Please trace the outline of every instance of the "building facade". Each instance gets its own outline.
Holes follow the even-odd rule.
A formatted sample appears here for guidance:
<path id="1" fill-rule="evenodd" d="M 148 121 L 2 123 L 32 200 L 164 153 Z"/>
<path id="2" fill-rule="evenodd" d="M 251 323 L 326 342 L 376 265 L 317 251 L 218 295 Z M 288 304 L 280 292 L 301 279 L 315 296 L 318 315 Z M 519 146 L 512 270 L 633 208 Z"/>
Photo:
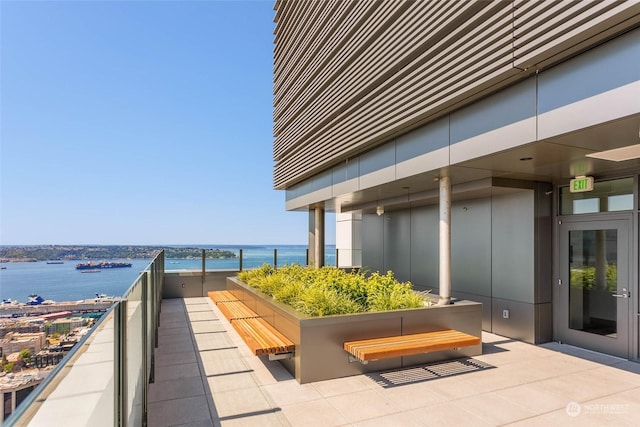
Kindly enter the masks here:
<path id="1" fill-rule="evenodd" d="M 5 335 L 3 339 L 0 340 L 0 354 L 8 355 L 12 353 L 17 353 L 23 350 L 29 350 L 33 355 L 46 345 L 46 332 L 24 333 L 9 332 Z"/>
<path id="2" fill-rule="evenodd" d="M 451 2 L 429 1 L 393 1 L 313 2 L 280 0 L 275 2 L 274 97 L 274 187 L 286 192 L 286 210 L 309 211 L 309 244 L 316 264 L 322 264 L 324 212 L 337 212 L 336 239 L 341 265 L 356 265 L 372 271 L 392 270 L 399 279 L 411 281 L 418 288 L 442 292 L 442 281 L 450 283 L 452 297 L 482 301 L 484 330 L 534 343 L 557 340 L 638 361 L 640 342 L 639 256 L 640 90 L 640 3 L 636 1 L 605 2 L 497 1 Z"/>
<path id="3" fill-rule="evenodd" d="M 31 393 L 36 386 L 42 382 L 44 378 L 37 372 L 29 372 L 31 373 L 7 374 L 0 376 L 0 396 L 2 397 L 3 409 L 0 415 L 0 424 L 13 413 L 18 405 Z"/>
<path id="4" fill-rule="evenodd" d="M 26 318 L 0 318 L 0 337 L 4 337 L 8 332 L 27 333 L 35 333 L 44 331 L 44 322 L 41 318 L 33 317 L 28 317 Z"/>
<path id="5" fill-rule="evenodd" d="M 84 327 L 87 323 L 87 319 L 82 317 L 69 317 L 63 318 L 56 319 L 49 325 L 48 332 L 50 335 L 57 334 L 63 335 L 71 333 L 74 329 Z"/>

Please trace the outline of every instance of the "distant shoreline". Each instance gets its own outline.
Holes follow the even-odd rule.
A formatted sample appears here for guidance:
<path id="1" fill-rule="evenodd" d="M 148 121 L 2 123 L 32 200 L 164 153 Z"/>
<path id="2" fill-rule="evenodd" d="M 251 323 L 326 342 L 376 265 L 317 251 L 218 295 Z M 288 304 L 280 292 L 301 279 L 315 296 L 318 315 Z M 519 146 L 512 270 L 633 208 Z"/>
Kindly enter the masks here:
<path id="1" fill-rule="evenodd" d="M 152 259 L 163 249 L 167 258 L 188 259 L 200 259 L 204 249 L 207 259 L 232 259 L 238 256 L 235 251 L 217 248 L 207 249 L 192 247 L 166 247 L 150 246 L 118 245 L 103 246 L 95 245 L 54 245 L 10 246 L 0 246 L 0 263 L 51 261 L 74 261 L 120 259 Z"/>

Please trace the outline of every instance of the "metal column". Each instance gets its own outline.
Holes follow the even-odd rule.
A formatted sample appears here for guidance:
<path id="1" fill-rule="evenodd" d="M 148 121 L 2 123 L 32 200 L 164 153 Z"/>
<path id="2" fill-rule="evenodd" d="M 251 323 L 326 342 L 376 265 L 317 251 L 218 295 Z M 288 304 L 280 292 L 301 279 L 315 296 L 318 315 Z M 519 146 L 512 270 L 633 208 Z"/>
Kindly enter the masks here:
<path id="1" fill-rule="evenodd" d="M 325 262 L 325 240 L 324 236 L 325 232 L 325 212 L 323 208 L 315 207 L 314 209 L 310 209 L 309 214 L 309 248 L 312 253 L 309 259 L 313 260 L 313 266 L 317 268 L 324 266 Z"/>
<path id="2" fill-rule="evenodd" d="M 451 298 L 451 188 L 450 177 L 446 176 L 439 177 L 439 291 L 440 299 L 438 305 L 445 305 L 450 304 Z"/>

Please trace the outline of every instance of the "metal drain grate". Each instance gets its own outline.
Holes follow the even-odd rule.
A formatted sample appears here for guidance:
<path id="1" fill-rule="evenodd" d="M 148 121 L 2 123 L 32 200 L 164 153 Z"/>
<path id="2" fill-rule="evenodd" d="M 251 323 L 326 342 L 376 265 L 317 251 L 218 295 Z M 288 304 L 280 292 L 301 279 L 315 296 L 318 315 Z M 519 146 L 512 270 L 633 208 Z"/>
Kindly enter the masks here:
<path id="1" fill-rule="evenodd" d="M 451 361 L 440 362 L 422 366 L 384 372 L 367 374 L 367 376 L 373 380 L 379 385 L 385 388 L 414 383 L 428 381 L 440 378 L 464 374 L 489 369 L 495 368 L 494 366 L 471 358 L 463 358 Z"/>

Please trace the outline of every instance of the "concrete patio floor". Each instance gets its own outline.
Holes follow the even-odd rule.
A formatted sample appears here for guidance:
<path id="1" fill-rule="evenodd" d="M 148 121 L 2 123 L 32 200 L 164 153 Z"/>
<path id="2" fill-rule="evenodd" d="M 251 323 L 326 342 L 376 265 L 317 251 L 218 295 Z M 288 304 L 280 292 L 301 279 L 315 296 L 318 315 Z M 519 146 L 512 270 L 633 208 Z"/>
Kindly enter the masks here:
<path id="1" fill-rule="evenodd" d="M 483 333 L 483 355 L 454 361 L 389 372 L 356 376 L 301 385 L 278 363 L 254 356 L 208 297 L 163 300 L 155 369 L 155 382 L 150 385 L 148 412 L 149 426 L 351 426 L 485 426 L 508 425 L 537 426 L 640 426 L 640 364 L 558 343 L 536 346 L 488 333 Z"/>

